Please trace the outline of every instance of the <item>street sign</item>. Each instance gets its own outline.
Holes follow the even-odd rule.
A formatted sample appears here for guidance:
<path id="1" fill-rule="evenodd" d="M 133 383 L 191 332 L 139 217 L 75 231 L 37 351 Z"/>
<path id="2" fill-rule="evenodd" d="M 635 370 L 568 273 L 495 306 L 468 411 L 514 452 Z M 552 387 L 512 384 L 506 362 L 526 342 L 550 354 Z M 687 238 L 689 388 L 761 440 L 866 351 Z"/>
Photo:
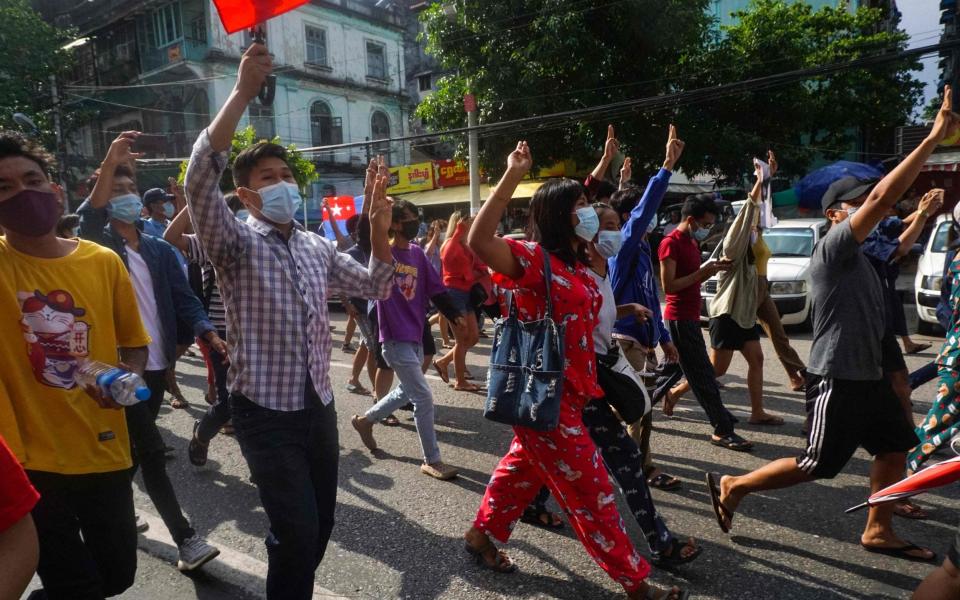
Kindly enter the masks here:
<path id="1" fill-rule="evenodd" d="M 474 112 L 477 110 L 477 106 L 475 96 L 472 94 L 465 94 L 463 98 L 463 102 L 465 110 L 468 113 Z"/>

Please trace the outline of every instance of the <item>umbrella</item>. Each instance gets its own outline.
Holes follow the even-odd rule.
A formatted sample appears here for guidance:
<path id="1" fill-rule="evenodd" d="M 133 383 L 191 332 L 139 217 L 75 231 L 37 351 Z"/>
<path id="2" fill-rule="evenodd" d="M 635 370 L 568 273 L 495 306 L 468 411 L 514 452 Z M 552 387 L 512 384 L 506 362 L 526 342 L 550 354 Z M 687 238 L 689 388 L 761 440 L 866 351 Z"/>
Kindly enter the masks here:
<path id="1" fill-rule="evenodd" d="M 824 194 L 832 183 L 845 176 L 852 176 L 862 179 L 873 179 L 883 177 L 884 171 L 879 168 L 868 164 L 848 161 L 839 161 L 811 172 L 798 183 L 795 189 L 799 207 L 821 211 L 821 200 Z"/>
<path id="2" fill-rule="evenodd" d="M 910 497 L 960 480 L 960 456 L 928 467 L 904 479 L 873 494 L 865 502 L 846 510 L 847 514 L 863 508 Z"/>

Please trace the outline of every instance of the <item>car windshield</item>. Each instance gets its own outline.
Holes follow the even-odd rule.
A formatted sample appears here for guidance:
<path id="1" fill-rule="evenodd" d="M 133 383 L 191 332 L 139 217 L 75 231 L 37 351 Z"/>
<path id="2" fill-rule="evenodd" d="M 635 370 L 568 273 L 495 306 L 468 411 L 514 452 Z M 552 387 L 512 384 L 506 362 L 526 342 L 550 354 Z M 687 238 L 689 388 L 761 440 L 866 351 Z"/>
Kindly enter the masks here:
<path id="1" fill-rule="evenodd" d="M 948 239 L 951 223 L 950 221 L 945 221 L 940 223 L 934 236 L 930 251 L 936 253 L 947 253 Z"/>
<path id="2" fill-rule="evenodd" d="M 764 240 L 770 249 L 773 257 L 811 257 L 814 245 L 814 231 L 809 228 L 775 228 L 766 230 L 763 235 Z"/>

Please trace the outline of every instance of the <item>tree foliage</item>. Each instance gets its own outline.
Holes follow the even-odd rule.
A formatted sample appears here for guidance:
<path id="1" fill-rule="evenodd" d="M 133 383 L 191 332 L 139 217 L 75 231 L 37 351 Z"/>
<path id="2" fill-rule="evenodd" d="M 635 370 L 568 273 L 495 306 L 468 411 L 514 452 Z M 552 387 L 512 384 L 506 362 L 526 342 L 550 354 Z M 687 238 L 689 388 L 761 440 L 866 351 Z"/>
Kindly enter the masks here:
<path id="1" fill-rule="evenodd" d="M 235 188 L 231 166 L 240 152 L 256 143 L 267 141 L 275 144 L 282 145 L 280 138 L 276 136 L 270 140 L 258 139 L 253 126 L 249 125 L 244 129 L 234 132 L 229 153 L 228 166 L 224 171 L 220 180 L 220 187 L 223 192 L 231 191 Z M 286 145 L 287 153 L 287 162 L 301 191 L 305 191 L 307 187 L 318 179 L 314 163 L 304 157 L 294 144 Z M 184 183 L 188 161 L 181 161 L 178 179 L 178 183 Z"/>
<path id="2" fill-rule="evenodd" d="M 455 16 L 439 4 L 422 13 L 429 49 L 452 74 L 440 80 L 436 92 L 419 106 L 417 115 L 435 130 L 464 126 L 462 95 L 468 89 L 478 97 L 480 124 L 702 88 L 906 48 L 906 34 L 889 27 L 885 9 L 812 8 L 805 3 L 776 0 L 755 0 L 747 10 L 737 14 L 737 24 L 719 30 L 707 13 L 707 0 L 634 0 L 589 3 L 575 0 L 516 0 L 492 3 L 475 0 L 457 0 Z M 919 65 L 901 62 L 867 70 L 850 70 L 831 76 L 651 111 L 600 115 L 547 130 L 519 129 L 482 138 L 482 162 L 495 172 L 502 168 L 503 157 L 519 138 L 528 139 L 539 163 L 570 157 L 587 166 L 598 156 L 607 122 L 615 124 L 624 152 L 649 171 L 659 165 L 668 123 L 676 122 L 688 147 L 680 165 L 687 173 L 713 173 L 722 179 L 737 180 L 751 168 L 750 157 L 775 149 L 787 174 L 803 173 L 817 156 L 831 158 L 851 149 L 859 136 L 883 151 L 892 144 L 892 128 L 905 122 L 919 99 L 922 88 L 909 71 Z"/>
<path id="3" fill-rule="evenodd" d="M 0 5 L 0 47 L 7 50 L 6 60 L 0 62 L 0 128 L 19 128 L 11 118 L 14 113 L 21 112 L 32 118 L 37 124 L 46 145 L 52 148 L 54 143 L 52 111 L 53 103 L 49 86 L 51 76 L 62 77 L 73 66 L 70 52 L 61 50 L 62 46 L 73 38 L 72 30 L 58 29 L 47 23 L 31 7 L 28 0 L 4 0 Z"/>

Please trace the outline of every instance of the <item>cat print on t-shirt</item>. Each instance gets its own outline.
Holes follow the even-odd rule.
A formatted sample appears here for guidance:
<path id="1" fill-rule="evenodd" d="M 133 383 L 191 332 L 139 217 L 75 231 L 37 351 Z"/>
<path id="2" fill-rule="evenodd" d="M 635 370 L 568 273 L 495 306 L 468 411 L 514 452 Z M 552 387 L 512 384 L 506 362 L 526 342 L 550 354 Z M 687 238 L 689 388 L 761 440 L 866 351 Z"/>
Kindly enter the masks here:
<path id="1" fill-rule="evenodd" d="M 85 309 L 75 306 L 73 296 L 65 290 L 54 290 L 45 295 L 39 289 L 32 292 L 18 292 L 17 296 L 21 307 L 21 317 L 20 322 L 32 371 L 39 382 L 52 387 L 67 389 L 75 387 L 74 377 L 77 367 L 77 359 L 88 355 L 89 324 L 77 318 L 86 314 Z"/>

